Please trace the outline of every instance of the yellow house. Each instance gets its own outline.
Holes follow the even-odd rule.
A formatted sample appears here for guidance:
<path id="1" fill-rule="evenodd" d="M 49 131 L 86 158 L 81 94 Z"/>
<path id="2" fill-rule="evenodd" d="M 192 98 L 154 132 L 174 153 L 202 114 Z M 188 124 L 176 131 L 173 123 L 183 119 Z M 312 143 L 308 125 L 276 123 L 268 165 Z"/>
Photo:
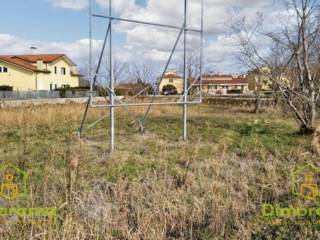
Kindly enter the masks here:
<path id="1" fill-rule="evenodd" d="M 183 79 L 182 77 L 177 75 L 178 74 L 174 71 L 169 71 L 171 72 L 167 72 L 161 80 L 159 86 L 159 92 L 162 93 L 163 93 L 163 87 L 167 85 L 171 85 L 175 87 L 177 91 L 178 94 L 182 94 L 183 92 Z"/>
<path id="2" fill-rule="evenodd" d="M 75 64 L 74 64 L 70 58 L 63 54 L 33 54 L 31 55 L 0 55 L 0 86 L 4 85 L 13 87 L 13 90 L 25 91 L 34 90 L 46 90 L 48 91 L 67 86 L 74 87 L 78 87 L 79 85 L 80 76 Z"/>

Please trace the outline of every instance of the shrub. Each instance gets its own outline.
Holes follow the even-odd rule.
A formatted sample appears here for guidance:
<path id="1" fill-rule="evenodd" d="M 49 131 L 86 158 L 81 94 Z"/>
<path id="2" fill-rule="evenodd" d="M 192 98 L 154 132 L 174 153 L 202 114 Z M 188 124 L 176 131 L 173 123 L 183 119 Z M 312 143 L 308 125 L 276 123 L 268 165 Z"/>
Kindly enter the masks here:
<path id="1" fill-rule="evenodd" d="M 65 98 L 66 96 L 66 92 L 69 91 L 67 92 L 72 92 L 73 96 L 74 95 L 77 93 L 84 93 L 89 90 L 90 90 L 90 87 L 71 87 L 68 85 L 63 86 L 65 87 L 60 88 L 56 88 L 55 91 L 58 91 L 61 98 Z"/>
<path id="2" fill-rule="evenodd" d="M 11 86 L 5 85 L 1 85 L 0 87 L 0 91 L 13 91 L 13 87 Z"/>
<path id="3" fill-rule="evenodd" d="M 163 86 L 162 91 L 163 94 L 168 95 L 174 95 L 178 93 L 177 88 L 174 86 L 170 84 Z"/>
<path id="4" fill-rule="evenodd" d="M 124 89 L 120 89 L 116 88 L 115 91 L 116 95 L 118 96 L 122 96 L 126 95 L 126 91 Z"/>
<path id="5" fill-rule="evenodd" d="M 242 90 L 240 89 L 231 89 L 227 91 L 227 94 L 242 94 Z"/>

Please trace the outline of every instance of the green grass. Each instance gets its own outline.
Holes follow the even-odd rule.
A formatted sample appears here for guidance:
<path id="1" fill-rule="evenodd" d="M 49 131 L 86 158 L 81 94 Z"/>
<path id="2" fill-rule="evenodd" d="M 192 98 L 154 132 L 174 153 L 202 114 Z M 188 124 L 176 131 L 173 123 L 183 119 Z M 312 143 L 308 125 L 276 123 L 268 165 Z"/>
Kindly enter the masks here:
<path id="1" fill-rule="evenodd" d="M 261 225 L 260 219 L 260 207 L 263 202 L 270 201 L 281 204 L 300 203 L 297 199 L 290 195 L 290 171 L 300 164 L 317 160 L 309 153 L 310 137 L 298 135 L 296 123 L 287 116 L 282 115 L 278 110 L 270 109 L 260 115 L 255 115 L 240 107 L 224 107 L 212 105 L 203 105 L 199 107 L 191 107 L 188 129 L 188 142 L 181 141 L 181 111 L 176 109 L 159 114 L 152 113 L 146 125 L 147 132 L 143 136 L 137 131 L 137 127 L 126 114 L 117 112 L 116 137 L 116 151 L 112 154 L 108 154 L 108 118 L 86 133 L 81 141 L 74 135 L 79 125 L 83 108 L 78 106 L 73 106 L 79 113 L 78 117 L 70 117 L 70 107 L 66 105 L 65 118 L 48 123 L 39 121 L 31 124 L 32 119 L 26 120 L 25 124 L 11 124 L 11 127 L 0 127 L 0 163 L 12 163 L 28 173 L 28 191 L 33 193 L 28 198 L 14 203 L 26 206 L 60 206 L 66 201 L 68 161 L 78 156 L 80 160 L 78 169 L 71 176 L 73 197 L 70 214 L 69 206 L 62 209 L 63 217 L 60 224 L 54 229 L 46 229 L 46 239 L 102 239 L 106 236 L 111 239 L 285 239 L 288 234 L 303 236 L 318 236 L 314 229 L 304 231 L 293 223 L 288 227 L 274 227 Z M 31 231 L 31 226 L 15 226 L 2 235 L 2 239 L 25 239 Z M 34 111 L 43 114 L 48 110 L 34 108 Z M 92 218 L 96 208 L 104 210 Z M 41 229 L 35 228 L 32 234 L 41 233 Z M 105 210 L 106 219 L 102 218 Z M 95 119 L 90 117 L 88 123 Z"/>

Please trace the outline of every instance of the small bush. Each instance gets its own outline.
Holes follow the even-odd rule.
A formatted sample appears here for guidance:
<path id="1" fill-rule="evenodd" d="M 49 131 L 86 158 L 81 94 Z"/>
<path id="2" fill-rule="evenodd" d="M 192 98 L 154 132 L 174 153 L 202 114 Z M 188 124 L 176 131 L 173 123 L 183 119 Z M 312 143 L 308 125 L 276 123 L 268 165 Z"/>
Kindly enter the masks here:
<path id="1" fill-rule="evenodd" d="M 241 89 L 230 89 L 232 90 L 228 90 L 227 93 L 228 94 L 242 94 L 243 93 Z"/>
<path id="2" fill-rule="evenodd" d="M 115 91 L 116 95 L 121 96 L 122 96 L 126 95 L 126 91 L 123 89 L 115 89 Z"/>
<path id="3" fill-rule="evenodd" d="M 0 87 L 0 91 L 13 91 L 13 87 L 11 86 L 5 85 L 1 85 Z"/>
<path id="4" fill-rule="evenodd" d="M 177 92 L 177 88 L 174 86 L 170 84 L 163 86 L 162 90 L 163 94 L 168 95 L 175 95 L 179 92 Z"/>
<path id="5" fill-rule="evenodd" d="M 71 87 L 68 85 L 67 85 L 64 87 L 55 89 L 55 91 L 58 91 L 61 98 L 65 98 L 67 94 L 66 95 L 67 90 L 68 92 L 72 92 L 73 96 L 74 95 L 77 93 L 84 93 L 89 90 L 90 90 L 90 87 Z"/>

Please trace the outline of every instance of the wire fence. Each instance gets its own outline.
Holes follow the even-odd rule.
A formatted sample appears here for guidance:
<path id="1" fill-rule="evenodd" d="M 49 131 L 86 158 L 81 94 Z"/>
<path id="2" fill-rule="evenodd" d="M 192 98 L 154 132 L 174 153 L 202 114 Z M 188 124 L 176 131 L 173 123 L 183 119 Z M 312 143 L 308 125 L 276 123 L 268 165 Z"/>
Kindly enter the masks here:
<path id="1" fill-rule="evenodd" d="M 45 99 L 64 98 L 74 98 L 89 97 L 90 95 L 90 91 L 73 91 L 69 90 L 71 91 L 0 91 L 0 99 L 3 100 L 18 100 L 39 99 Z M 97 95 L 95 92 L 93 95 L 95 98 Z"/>

